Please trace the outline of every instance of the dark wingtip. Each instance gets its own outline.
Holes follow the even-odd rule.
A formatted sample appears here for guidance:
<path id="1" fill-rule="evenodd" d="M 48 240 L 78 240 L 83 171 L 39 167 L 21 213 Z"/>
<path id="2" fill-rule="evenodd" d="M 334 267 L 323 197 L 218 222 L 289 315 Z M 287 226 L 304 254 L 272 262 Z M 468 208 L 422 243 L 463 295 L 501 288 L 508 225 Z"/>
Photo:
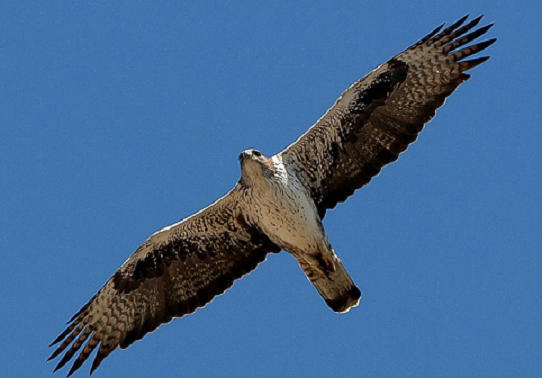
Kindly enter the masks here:
<path id="1" fill-rule="evenodd" d="M 57 357 L 59 353 L 58 354 L 56 350 L 55 352 L 54 352 L 48 357 L 46 361 L 47 361 L 47 362 L 52 360 Z"/>
<path id="2" fill-rule="evenodd" d="M 71 325 L 68 327 L 60 334 L 49 344 L 49 347 L 51 347 L 55 345 L 66 338 L 67 335 L 71 332 L 72 332 L 75 327 L 74 325 Z"/>
<path id="3" fill-rule="evenodd" d="M 434 35 L 440 31 L 445 25 L 444 21 L 443 23 L 438 26 L 432 30 L 432 33 L 431 31 L 430 35 Z"/>
<path id="4" fill-rule="evenodd" d="M 63 364 L 62 361 L 58 363 L 54 369 L 53 372 L 54 373 L 60 369 L 65 365 L 65 361 Z"/>
<path id="5" fill-rule="evenodd" d="M 49 361 L 56 358 L 57 357 L 65 350 L 65 346 L 64 348 L 61 344 L 61 346 L 57 347 L 57 349 L 51 354 L 47 360 L 48 361 Z M 58 370 L 58 366 L 57 364 L 57 368 Z"/>
<path id="6" fill-rule="evenodd" d="M 428 34 L 421 39 L 417 44 L 420 44 L 425 42 L 429 40 L 439 33 L 444 26 L 445 24 L 443 23 L 435 28 Z"/>
<path id="7" fill-rule="evenodd" d="M 445 23 L 442 23 L 442 24 L 433 29 L 426 37 L 428 39 L 434 36 L 440 32 L 445 25 Z"/>
<path id="8" fill-rule="evenodd" d="M 470 21 L 467 25 L 470 31 L 470 29 L 477 26 L 480 22 L 484 16 L 485 15 L 481 15 L 477 17 Z"/>
<path id="9" fill-rule="evenodd" d="M 460 62 L 459 65 L 462 73 L 463 72 L 469 70 L 485 62 L 490 59 L 490 56 L 485 56 L 483 57 L 482 57 L 470 60 Z"/>
<path id="10" fill-rule="evenodd" d="M 470 14 L 467 14 L 459 19 L 455 22 L 446 28 L 442 33 L 443 35 L 448 33 L 456 29 L 462 25 L 463 25 L 466 20 L 468 19 L 469 15 Z"/>
<path id="11" fill-rule="evenodd" d="M 479 50 L 478 52 L 482 51 L 487 48 L 493 44 L 497 41 L 497 38 L 492 38 L 488 40 L 480 43 L 478 44 L 479 46 Z"/>
<path id="12" fill-rule="evenodd" d="M 483 35 L 484 34 L 496 24 L 493 23 L 491 23 L 478 29 L 479 35 Z"/>
<path id="13" fill-rule="evenodd" d="M 76 359 L 73 364 L 68 373 L 66 377 L 69 377 L 76 371 L 81 367 L 84 361 L 85 360 Z"/>
<path id="14" fill-rule="evenodd" d="M 92 375 L 93 373 L 99 366 L 100 365 L 103 358 L 99 359 L 98 360 L 98 356 L 96 356 L 93 361 L 90 371 L 89 375 Z"/>
<path id="15" fill-rule="evenodd" d="M 456 24 L 460 25 L 464 23 L 470 16 L 470 14 L 468 13 L 462 17 L 457 21 L 456 20 Z"/>
<path id="16" fill-rule="evenodd" d="M 59 335 L 55 340 L 48 345 L 48 347 L 52 347 L 54 346 L 62 340 L 64 339 L 63 335 Z"/>

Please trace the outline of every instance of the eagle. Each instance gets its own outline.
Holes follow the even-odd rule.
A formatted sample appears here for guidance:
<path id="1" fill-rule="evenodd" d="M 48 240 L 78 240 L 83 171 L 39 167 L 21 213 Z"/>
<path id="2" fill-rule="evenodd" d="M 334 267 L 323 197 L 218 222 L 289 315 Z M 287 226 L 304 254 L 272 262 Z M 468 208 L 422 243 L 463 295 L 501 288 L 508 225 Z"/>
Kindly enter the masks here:
<path id="1" fill-rule="evenodd" d="M 190 314 L 230 288 L 235 281 L 253 270 L 270 254 L 284 250 L 292 255 L 325 302 L 334 312 L 343 313 L 358 305 L 362 295 L 329 242 L 322 223 L 327 210 L 332 209 L 370 181 L 386 165 L 396 160 L 417 137 L 449 95 L 471 76 L 465 72 L 488 60 L 488 56 L 465 59 L 485 49 L 497 40 L 491 39 L 471 44 L 476 39 L 485 34 L 494 24 L 478 27 L 482 15 L 469 21 L 466 15 L 448 27 L 440 26 L 413 45 L 392 58 L 346 89 L 330 109 L 304 134 L 278 154 L 268 157 L 255 149 L 245 150 L 239 155 L 241 177 L 232 190 L 209 206 L 190 216 L 151 235 L 88 302 L 68 321 L 67 327 L 49 346 L 59 344 L 48 360 L 54 359 L 64 352 L 54 371 L 62 368 L 82 348 L 68 373 L 73 374 L 89 357 L 94 350 L 98 348 L 90 370 L 90 375 L 117 346 L 123 349 L 174 318 Z"/>

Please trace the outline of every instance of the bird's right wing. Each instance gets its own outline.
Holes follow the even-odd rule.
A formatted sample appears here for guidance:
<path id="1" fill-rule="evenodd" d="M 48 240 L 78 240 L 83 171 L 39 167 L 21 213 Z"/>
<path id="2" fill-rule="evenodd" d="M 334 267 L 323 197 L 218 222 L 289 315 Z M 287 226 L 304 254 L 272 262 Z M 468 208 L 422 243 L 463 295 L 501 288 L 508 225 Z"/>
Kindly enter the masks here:
<path id="1" fill-rule="evenodd" d="M 221 294 L 232 285 L 234 281 L 251 271 L 266 258 L 267 253 L 281 250 L 254 227 L 247 224 L 242 209 L 241 191 L 237 187 L 212 205 L 176 224 L 165 228 L 151 236 L 123 265 L 85 306 L 73 316 L 64 332 L 58 336 L 52 344 L 61 343 L 49 359 L 55 358 L 66 350 L 55 371 L 65 365 L 84 344 L 83 349 L 75 361 L 68 375 L 79 368 L 95 348 L 99 347 L 90 372 L 95 370 L 103 359 L 119 346 L 124 348 L 173 318 L 189 314 L 208 303 L 217 295 Z"/>

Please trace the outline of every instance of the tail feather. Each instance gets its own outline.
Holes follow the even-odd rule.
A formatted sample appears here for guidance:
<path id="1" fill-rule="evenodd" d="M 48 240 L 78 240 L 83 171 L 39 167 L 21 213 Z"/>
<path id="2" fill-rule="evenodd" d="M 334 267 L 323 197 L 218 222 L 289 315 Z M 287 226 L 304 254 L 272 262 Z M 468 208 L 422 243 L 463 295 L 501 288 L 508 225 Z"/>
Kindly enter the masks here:
<path id="1" fill-rule="evenodd" d="M 309 280 L 315 287 L 326 303 L 333 311 L 340 313 L 346 313 L 353 307 L 358 307 L 362 295 L 345 269 L 340 259 L 333 252 L 333 256 L 329 257 L 323 254 L 314 260 L 308 261 L 304 259 L 297 258 L 300 265 Z"/>

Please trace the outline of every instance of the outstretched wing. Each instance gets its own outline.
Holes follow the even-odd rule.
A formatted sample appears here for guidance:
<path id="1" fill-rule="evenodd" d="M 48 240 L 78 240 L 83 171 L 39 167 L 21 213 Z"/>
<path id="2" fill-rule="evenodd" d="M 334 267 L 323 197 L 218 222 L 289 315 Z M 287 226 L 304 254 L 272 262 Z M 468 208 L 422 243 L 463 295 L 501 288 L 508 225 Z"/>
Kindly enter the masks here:
<path id="1" fill-rule="evenodd" d="M 464 81 L 470 77 L 466 71 L 486 61 L 488 57 L 466 60 L 462 59 L 483 50 L 496 41 L 492 39 L 469 46 L 464 46 L 485 33 L 493 24 L 469 32 L 479 24 L 481 16 L 464 25 L 468 15 L 440 32 L 441 26 L 412 46 L 376 69 L 347 89 L 323 117 L 295 142 L 280 153 L 284 162 L 295 171 L 314 199 L 321 217 L 325 215 L 326 209 L 333 208 L 371 180 L 387 164 L 396 160 L 399 154 L 406 150 L 409 144 L 416 140 L 418 134 L 452 92 Z"/>
<path id="2" fill-rule="evenodd" d="M 281 250 L 256 229 L 246 223 L 239 200 L 240 191 L 236 188 L 212 205 L 196 214 L 153 235 L 137 250 L 82 309 L 72 317 L 67 328 L 51 345 L 62 342 L 49 359 L 53 359 L 66 350 L 55 371 L 65 365 L 84 344 L 83 349 L 73 364 L 68 376 L 80 367 L 95 348 L 99 347 L 90 372 L 95 370 L 103 359 L 119 346 L 124 348 L 173 318 L 192 313 L 232 286 L 234 280 L 239 278 L 251 271 L 266 258 L 267 253 Z"/>

